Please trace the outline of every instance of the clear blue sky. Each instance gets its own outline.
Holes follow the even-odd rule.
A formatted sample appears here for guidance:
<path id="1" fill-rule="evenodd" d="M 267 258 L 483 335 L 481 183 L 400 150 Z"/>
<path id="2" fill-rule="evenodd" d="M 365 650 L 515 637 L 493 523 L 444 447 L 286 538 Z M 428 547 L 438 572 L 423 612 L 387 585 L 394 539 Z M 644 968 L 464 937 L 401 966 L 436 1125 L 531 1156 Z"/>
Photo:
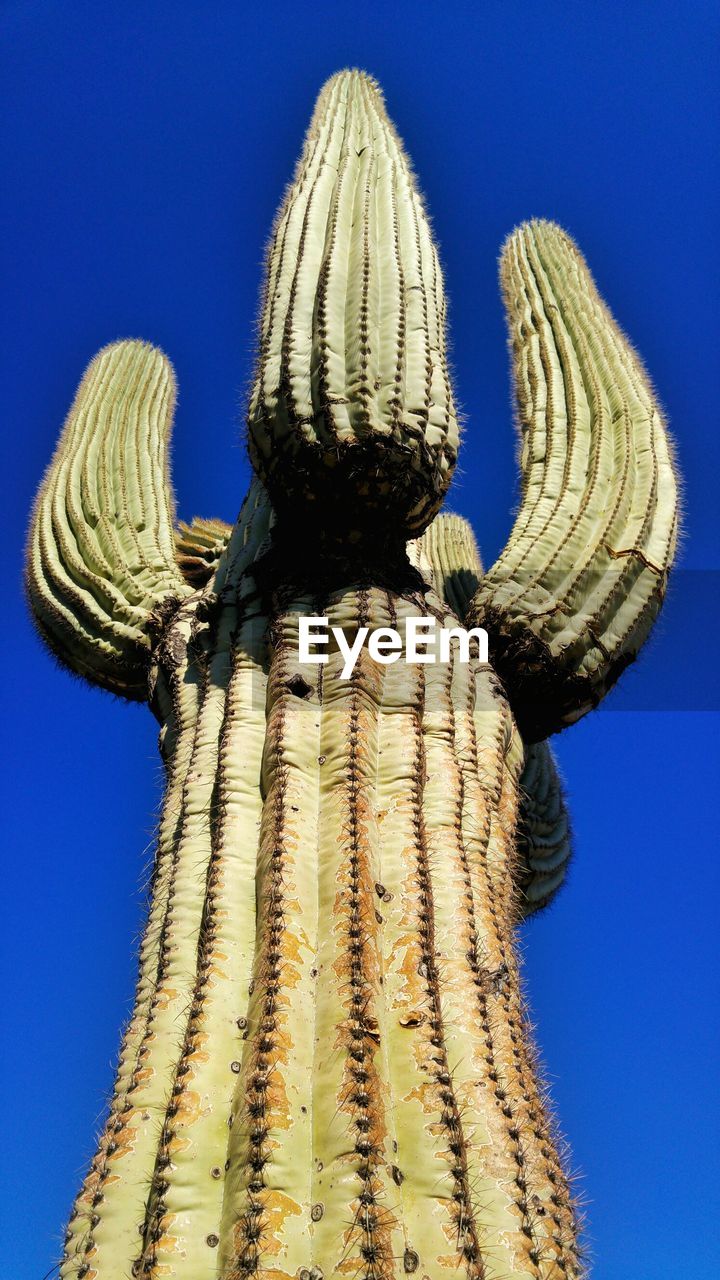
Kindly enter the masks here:
<path id="1" fill-rule="evenodd" d="M 673 426 L 685 481 L 684 573 L 651 648 L 606 705 L 557 742 L 573 810 L 576 853 L 571 879 L 554 908 L 524 931 L 527 983 L 547 1071 L 587 1208 L 587 1240 L 597 1280 L 707 1280 L 717 1275 L 717 954 L 717 693 L 718 275 L 719 9 L 713 3 L 390 2 L 235 3 L 4 2 L 2 9 L 5 305 L 2 326 L 6 570 L 3 808 L 5 816 L 2 1060 L 7 1111 L 0 1133 L 7 1236 L 0 1255 L 13 1280 L 39 1280 L 52 1265 L 111 1081 L 121 1022 L 128 1012 L 160 781 L 152 716 L 70 680 L 42 652 L 23 610 L 20 567 L 27 513 L 82 370 L 97 348 L 120 336 L 143 336 L 165 348 L 181 383 L 173 463 L 180 513 L 234 517 L 248 480 L 240 426 L 250 371 L 263 246 L 320 84 L 343 65 L 360 65 L 377 76 L 421 178 L 441 248 L 450 300 L 456 391 L 468 417 L 461 471 L 451 505 L 472 520 L 488 562 L 506 539 L 517 491 L 504 328 L 496 281 L 497 249 L 510 228 L 529 215 L 555 218 L 577 238 L 612 309 L 646 359 Z"/>

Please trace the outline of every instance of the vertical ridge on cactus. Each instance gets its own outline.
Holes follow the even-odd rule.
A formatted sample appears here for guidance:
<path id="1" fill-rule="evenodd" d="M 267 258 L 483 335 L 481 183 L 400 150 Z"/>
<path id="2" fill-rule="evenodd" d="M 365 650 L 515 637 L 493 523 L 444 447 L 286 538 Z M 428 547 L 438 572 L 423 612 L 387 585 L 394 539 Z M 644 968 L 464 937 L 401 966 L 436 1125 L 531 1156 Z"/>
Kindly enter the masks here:
<path id="1" fill-rule="evenodd" d="M 268 1280 L 466 1276 L 470 1280 L 578 1280 L 582 1273 L 575 1208 L 531 1040 L 514 940 L 515 924 L 558 891 L 570 855 L 569 824 L 556 766 L 545 737 L 596 703 L 639 647 L 659 607 L 676 539 L 675 485 L 666 436 L 638 362 L 599 299 L 577 250 L 551 223 L 529 223 L 511 236 L 502 261 L 523 427 L 523 501 L 507 548 L 486 574 L 468 522 L 438 512 L 457 457 L 458 433 L 446 363 L 444 287 L 425 211 L 377 85 L 361 72 L 342 72 L 323 89 L 268 255 L 256 377 L 249 412 L 249 446 L 256 473 L 235 526 L 201 518 L 175 528 L 166 454 L 175 388 L 169 363 L 153 346 L 132 340 L 103 349 L 86 372 L 35 507 L 28 549 L 27 592 L 41 636 L 73 671 L 128 698 L 145 698 L 159 722 L 166 787 L 133 1013 L 125 1032 L 108 1117 L 70 1218 L 60 1276 L 80 1280 Z M 348 680 L 336 645 L 323 666 L 300 661 L 300 618 L 319 614 L 350 642 L 363 626 L 406 634 L 411 618 L 431 616 L 441 630 L 484 621 L 494 642 L 491 666 L 457 656 L 435 665 L 376 662 L 365 646 Z"/>
<path id="2" fill-rule="evenodd" d="M 179 522 L 175 537 L 175 551 L 178 564 L 186 581 L 196 587 L 204 586 L 216 568 L 232 532 L 232 527 L 221 520 L 195 518 L 191 523 Z"/>

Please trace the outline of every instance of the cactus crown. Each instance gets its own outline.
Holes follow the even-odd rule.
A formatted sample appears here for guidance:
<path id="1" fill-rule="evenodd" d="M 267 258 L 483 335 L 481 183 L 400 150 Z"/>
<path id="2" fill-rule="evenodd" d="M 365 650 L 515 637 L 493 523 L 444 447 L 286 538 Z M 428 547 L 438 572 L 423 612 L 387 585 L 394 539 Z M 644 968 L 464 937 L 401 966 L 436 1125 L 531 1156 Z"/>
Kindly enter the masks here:
<path id="1" fill-rule="evenodd" d="M 458 429 L 446 357 L 446 306 L 441 269 L 425 210 L 400 140 L 387 116 L 379 86 L 361 71 L 334 75 L 321 92 L 297 169 L 277 218 L 268 253 L 257 366 L 248 418 L 250 453 L 256 470 L 265 482 L 279 514 L 338 529 L 347 545 L 371 528 L 407 538 L 421 533 L 441 504 L 457 459 Z"/>

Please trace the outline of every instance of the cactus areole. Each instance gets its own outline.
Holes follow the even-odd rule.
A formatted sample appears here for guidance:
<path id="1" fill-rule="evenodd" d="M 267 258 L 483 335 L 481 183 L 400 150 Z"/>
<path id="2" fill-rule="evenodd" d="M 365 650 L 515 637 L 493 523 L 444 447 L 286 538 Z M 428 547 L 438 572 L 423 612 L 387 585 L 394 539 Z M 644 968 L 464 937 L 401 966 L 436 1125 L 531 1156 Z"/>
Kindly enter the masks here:
<path id="1" fill-rule="evenodd" d="M 676 540 L 676 482 L 664 423 L 638 358 L 608 312 L 574 243 L 554 224 L 530 221 L 510 235 L 501 258 L 521 431 L 522 501 L 505 551 L 485 574 L 466 521 L 439 512 L 457 460 L 459 433 L 447 363 L 445 287 L 425 208 L 376 83 L 352 70 L 324 86 L 269 246 L 247 437 L 255 475 L 235 527 L 207 519 L 176 527 L 166 461 L 175 383 L 166 357 L 140 340 L 105 347 L 88 367 L 36 502 L 27 557 L 27 590 L 37 626 L 53 652 L 76 673 L 127 698 L 146 700 L 159 721 L 166 789 L 133 1015 L 125 1032 L 109 1114 L 70 1218 L 60 1276 L 91 1280 L 389 1277 L 556 1280 L 581 1275 L 575 1212 L 530 1042 L 513 941 L 517 920 L 546 902 L 562 882 L 569 855 L 568 817 L 547 737 L 594 707 L 642 645 L 662 602 Z M 382 661 L 363 643 L 347 673 L 338 633 L 351 645 L 361 628 L 405 634 L 419 616 L 440 629 L 486 628 L 491 662 L 447 648 L 444 662 Z M 305 618 L 325 619 L 327 662 L 309 662 L 299 639 Z"/>

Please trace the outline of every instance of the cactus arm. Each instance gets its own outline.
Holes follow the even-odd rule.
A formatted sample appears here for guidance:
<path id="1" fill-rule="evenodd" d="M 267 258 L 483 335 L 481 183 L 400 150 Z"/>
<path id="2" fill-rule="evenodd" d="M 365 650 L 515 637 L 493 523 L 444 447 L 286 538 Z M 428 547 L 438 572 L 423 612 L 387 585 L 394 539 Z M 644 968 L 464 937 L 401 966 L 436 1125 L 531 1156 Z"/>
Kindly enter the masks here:
<path id="1" fill-rule="evenodd" d="M 379 87 L 365 74 L 353 71 L 333 76 L 320 95 L 298 167 L 278 217 L 268 256 L 257 368 L 248 418 L 250 452 L 255 469 L 267 485 L 280 518 L 302 507 L 303 517 L 358 536 L 383 523 L 383 532 L 420 533 L 441 503 L 457 458 L 458 428 L 447 367 L 443 282 L 425 211 L 405 153 L 387 114 Z"/>
<path id="2" fill-rule="evenodd" d="M 600 297 L 577 247 L 556 225 L 533 221 L 514 232 L 502 250 L 501 279 L 510 328 L 522 440 L 522 501 L 507 547 L 485 575 L 470 611 L 473 623 L 487 626 L 493 663 L 503 678 L 525 740 L 540 739 L 574 721 L 597 704 L 640 649 L 661 606 L 678 533 L 677 487 L 669 442 L 661 414 L 639 360 Z"/>
<path id="3" fill-rule="evenodd" d="M 211 578 L 218 565 L 232 534 L 232 526 L 219 519 L 196 518 L 189 523 L 179 522 L 175 534 L 175 548 L 177 561 L 185 581 L 195 588 L 203 587 Z"/>
<path id="4" fill-rule="evenodd" d="M 416 540 L 418 556 L 429 564 L 437 592 L 459 619 L 464 619 L 470 603 L 478 590 L 483 574 L 482 562 L 471 526 L 463 517 L 443 512 L 434 518 L 420 539 Z"/>
<path id="5" fill-rule="evenodd" d="M 520 804 L 517 835 L 517 880 L 521 890 L 520 911 L 525 917 L 547 905 L 564 881 L 572 854 L 572 844 L 569 818 L 562 785 L 553 753 L 547 741 L 527 746 L 520 783 Z"/>
<path id="6" fill-rule="evenodd" d="M 172 525 L 172 497 L 168 479 L 167 448 L 175 397 L 173 373 L 164 355 L 148 344 L 127 340 L 102 349 L 87 369 L 38 496 L 31 525 L 26 566 L 27 593 L 39 634 L 65 666 L 91 681 L 133 700 L 145 698 L 150 639 L 148 625 L 153 610 L 164 597 L 190 593 L 176 565 Z"/>

